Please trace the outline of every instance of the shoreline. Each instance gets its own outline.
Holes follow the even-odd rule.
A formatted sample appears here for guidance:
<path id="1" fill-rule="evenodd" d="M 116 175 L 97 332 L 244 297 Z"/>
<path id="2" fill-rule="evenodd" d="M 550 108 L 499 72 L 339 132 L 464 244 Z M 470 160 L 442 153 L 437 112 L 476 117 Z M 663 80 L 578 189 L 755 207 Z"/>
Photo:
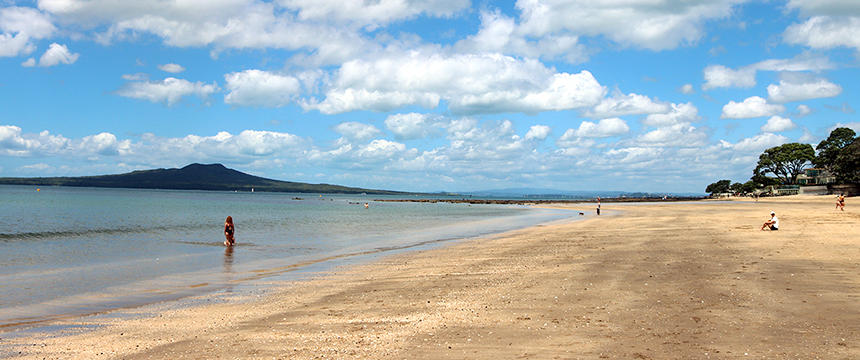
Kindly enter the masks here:
<path id="1" fill-rule="evenodd" d="M 405 252 L 430 250 L 448 244 L 494 236 L 511 230 L 492 229 L 481 223 L 492 219 L 458 223 L 451 227 L 458 236 L 430 231 L 436 228 L 427 228 L 423 235 L 399 244 L 389 244 L 366 248 L 353 246 L 327 253 L 322 253 L 317 257 L 309 257 L 282 264 L 270 261 L 263 261 L 256 264 L 245 264 L 246 271 L 239 273 L 231 273 L 231 279 L 222 282 L 216 281 L 217 276 L 202 278 L 182 286 L 174 279 L 187 275 L 194 276 L 200 272 L 172 274 L 169 280 L 162 278 L 144 281 L 145 285 L 123 284 L 118 288 L 127 288 L 134 292 L 123 290 L 124 294 L 107 287 L 103 292 L 75 294 L 67 298 L 52 299 L 29 307 L 51 309 L 15 318 L 3 317 L 0 323 L 0 336 L 21 331 L 25 332 L 43 327 L 50 328 L 54 323 L 73 322 L 78 318 L 102 316 L 116 312 L 131 311 L 156 304 L 175 303 L 187 299 L 217 294 L 227 289 L 241 288 L 265 291 L 271 290 L 265 284 L 271 282 L 279 283 L 301 281 L 315 273 L 324 273 L 333 269 L 351 264 L 361 264 L 374 261 L 379 258 Z M 516 220 L 504 225 L 515 230 L 549 222 L 582 220 L 571 212 L 566 215 L 556 210 L 556 214 L 533 215 L 539 218 L 527 220 L 521 215 L 515 215 Z M 21 308 L 12 307 L 4 309 L 3 315 L 21 313 Z M 154 282 L 161 282 L 169 286 L 151 285 Z"/>
<path id="2" fill-rule="evenodd" d="M 521 357 L 544 358 L 692 358 L 791 357 L 858 358 L 860 349 L 860 251 L 855 244 L 860 215 L 850 202 L 845 213 L 834 212 L 832 199 L 828 196 L 691 204 L 647 204 L 607 206 L 606 211 L 624 210 L 620 216 L 594 217 L 568 223 L 535 226 L 484 239 L 460 242 L 438 248 L 385 256 L 373 262 L 339 268 L 307 281 L 282 285 L 264 297 L 160 311 L 153 315 L 129 319 L 79 319 L 58 324 L 96 330 L 68 331 L 58 336 L 31 335 L 0 339 L 8 355 L 20 358 L 174 358 L 178 357 L 263 358 L 281 357 L 300 358 L 496 358 Z M 757 231 L 770 208 L 778 213 L 783 224 L 779 232 Z"/>

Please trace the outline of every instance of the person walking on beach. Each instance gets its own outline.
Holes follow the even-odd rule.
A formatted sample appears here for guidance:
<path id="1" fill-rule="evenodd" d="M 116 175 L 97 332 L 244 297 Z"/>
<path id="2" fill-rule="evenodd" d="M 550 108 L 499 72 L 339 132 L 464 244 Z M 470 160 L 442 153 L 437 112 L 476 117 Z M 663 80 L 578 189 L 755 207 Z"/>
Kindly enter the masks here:
<path id="1" fill-rule="evenodd" d="M 845 200 L 844 193 L 841 193 L 837 198 L 836 208 L 839 209 L 841 209 L 844 213 L 844 202 Z"/>
<path id="2" fill-rule="evenodd" d="M 779 226 L 779 220 L 777 216 L 776 217 L 775 212 L 771 211 L 770 214 L 771 215 L 771 219 L 767 221 L 762 225 L 761 229 L 763 232 L 766 228 L 767 229 L 774 231 L 778 230 Z"/>
<path id="3" fill-rule="evenodd" d="M 235 245 L 235 240 L 234 235 L 235 229 L 232 217 L 227 215 L 224 226 L 224 232 L 226 240 L 225 240 L 224 244 L 229 247 Z"/>

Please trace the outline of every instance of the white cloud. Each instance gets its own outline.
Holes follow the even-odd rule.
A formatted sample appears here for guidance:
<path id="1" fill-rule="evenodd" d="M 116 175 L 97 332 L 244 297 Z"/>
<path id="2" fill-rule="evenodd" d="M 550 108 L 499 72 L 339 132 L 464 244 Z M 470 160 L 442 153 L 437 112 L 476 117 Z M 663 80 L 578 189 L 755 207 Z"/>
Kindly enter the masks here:
<path id="1" fill-rule="evenodd" d="M 693 85 L 688 83 L 689 84 L 685 84 L 680 87 L 679 91 L 684 94 L 691 94 L 695 93 L 695 91 Z"/>
<path id="2" fill-rule="evenodd" d="M 778 85 L 772 84 L 767 87 L 767 91 L 769 96 L 769 100 L 778 103 L 782 103 L 806 100 L 810 99 L 832 97 L 839 95 L 843 91 L 840 86 L 830 82 L 826 79 L 803 75 L 786 73 L 782 77 Z"/>
<path id="3" fill-rule="evenodd" d="M 356 122 L 344 122 L 335 126 L 334 130 L 346 138 L 362 141 L 368 140 L 382 133 L 381 131 L 373 125 Z"/>
<path id="4" fill-rule="evenodd" d="M 781 135 L 770 133 L 763 133 L 752 137 L 743 139 L 734 144 L 722 141 L 723 146 L 728 147 L 734 150 L 742 152 L 758 154 L 771 147 L 777 146 L 786 143 L 789 139 Z"/>
<path id="5" fill-rule="evenodd" d="M 625 95 L 620 93 L 616 93 L 611 97 L 604 98 L 601 102 L 585 113 L 586 116 L 593 118 L 604 118 L 628 115 L 644 114 L 663 113 L 669 111 L 670 108 L 668 104 L 654 101 L 647 96 L 632 93 Z"/>
<path id="6" fill-rule="evenodd" d="M 526 133 L 525 138 L 527 140 L 543 140 L 547 138 L 551 131 L 551 127 L 544 125 L 535 125 L 530 127 L 529 131 Z"/>
<path id="7" fill-rule="evenodd" d="M 278 132 L 250 130 L 245 130 L 236 135 L 223 131 L 211 136 L 188 135 L 180 138 L 164 138 L 145 133 L 140 142 L 131 147 L 136 154 L 147 154 L 142 160 L 150 163 L 157 162 L 165 162 L 172 163 L 177 165 L 193 161 L 227 161 L 237 163 L 248 163 L 264 157 L 279 156 L 286 158 L 293 158 L 297 155 L 301 154 L 305 147 L 304 140 L 293 134 Z"/>
<path id="8" fill-rule="evenodd" d="M 355 60 L 344 63 L 328 85 L 324 100 L 309 99 L 302 104 L 305 109 L 316 109 L 325 114 L 333 114 L 356 110 L 388 111 L 406 106 L 420 106 L 433 109 L 443 100 L 448 101 L 450 110 L 456 113 L 534 112 L 580 108 L 594 105 L 604 96 L 605 90 L 587 70 L 575 74 L 555 73 L 538 61 L 529 59 L 520 60 L 512 57 L 496 54 L 456 54 L 448 56 L 440 54 L 414 51 L 407 54 L 383 57 L 372 61 Z"/>
<path id="9" fill-rule="evenodd" d="M 306 64 L 334 64 L 378 48 L 374 43 L 366 39 L 356 30 L 319 21 L 300 21 L 295 12 L 276 3 L 256 0 L 227 0 L 207 1 L 204 6 L 195 1 L 156 1 L 74 0 L 40 0 L 39 7 L 67 23 L 76 24 L 87 29 L 106 29 L 95 37 L 103 43 L 132 38 L 141 34 L 151 34 L 162 39 L 165 45 L 179 47 L 195 47 L 212 46 L 215 53 L 225 49 L 260 49 L 271 48 L 306 51 L 312 57 L 301 57 Z"/>
<path id="10" fill-rule="evenodd" d="M 481 26 L 478 33 L 456 43 L 455 48 L 462 52 L 469 53 L 501 53 L 517 55 L 532 58 L 543 58 L 550 59 L 563 58 L 572 63 L 584 61 L 588 55 L 588 50 L 578 42 L 578 36 L 567 34 L 549 34 L 536 38 L 531 37 L 521 31 L 513 18 L 506 16 L 499 11 L 488 12 L 488 11 L 481 12 Z"/>
<path id="11" fill-rule="evenodd" d="M 79 57 L 79 54 L 70 52 L 66 45 L 61 45 L 53 42 L 41 57 L 38 65 L 42 67 L 48 67 L 60 64 L 72 64 L 76 62 Z"/>
<path id="12" fill-rule="evenodd" d="M 709 66 L 704 69 L 704 78 L 706 82 L 702 87 L 705 91 L 716 88 L 734 87 L 749 88 L 756 85 L 756 77 L 757 71 L 790 71 L 794 72 L 803 71 L 820 71 L 834 68 L 834 65 L 825 57 L 817 57 L 803 54 L 791 59 L 769 59 L 736 69 L 732 69 L 722 65 L 713 65 Z"/>
<path id="13" fill-rule="evenodd" d="M 601 2 L 586 0 L 543 0 L 541 1 L 517 1 L 516 6 L 521 12 L 521 32 L 529 36 L 541 37 L 551 34 L 567 34 L 585 36 L 604 36 L 622 45 L 657 50 L 671 49 L 683 44 L 693 44 L 703 36 L 703 24 L 709 20 L 727 17 L 731 14 L 733 5 L 740 2 L 731 0 L 686 2 L 648 1 Z"/>
<path id="14" fill-rule="evenodd" d="M 456 13 L 469 7 L 469 0 L 433 0 L 419 1 L 397 0 L 360 1 L 324 0 L 279 0 L 280 4 L 289 9 L 296 10 L 300 19 L 307 20 L 346 22 L 373 28 L 395 21 L 410 19 L 422 14 L 437 17 L 451 17 Z"/>
<path id="15" fill-rule="evenodd" d="M 394 114 L 387 117 L 385 121 L 386 128 L 393 132 L 397 138 L 406 140 L 426 137 L 435 134 L 441 125 L 433 115 L 418 113 L 407 113 L 405 114 Z"/>
<path id="16" fill-rule="evenodd" d="M 360 158 L 367 159 L 386 159 L 406 150 L 406 146 L 404 144 L 383 139 L 376 139 L 367 145 L 360 148 L 356 151 L 356 155 Z"/>
<path id="17" fill-rule="evenodd" d="M 766 100 L 757 96 L 752 96 L 739 103 L 731 101 L 723 107 L 722 111 L 721 118 L 726 118 L 735 119 L 760 117 L 773 115 L 781 113 L 785 110 L 784 106 L 777 104 L 768 104 Z"/>
<path id="18" fill-rule="evenodd" d="M 52 135 L 47 131 L 43 131 L 37 134 L 31 134 L 23 133 L 21 128 L 13 125 L 0 125 L 0 154 L 11 156 L 27 156 L 43 154 L 47 155 L 59 153 L 67 149 L 70 145 L 70 140 L 64 137 L 57 135 Z"/>
<path id="19" fill-rule="evenodd" d="M 36 66 L 36 60 L 33 58 L 29 58 L 21 64 L 24 67 L 32 67 Z"/>
<path id="20" fill-rule="evenodd" d="M 107 132 L 103 132 L 98 134 L 83 137 L 77 147 L 84 153 L 112 156 L 114 155 L 127 154 L 130 150 L 131 142 L 128 140 L 118 141 L 115 135 Z"/>
<path id="21" fill-rule="evenodd" d="M 734 87 L 749 88 L 756 84 L 755 78 L 756 68 L 746 67 L 735 70 L 721 65 L 712 65 L 704 68 L 704 77 L 706 82 L 703 86 L 703 90 L 708 90 L 721 87 Z"/>
<path id="22" fill-rule="evenodd" d="M 684 122 L 669 125 L 647 132 L 637 137 L 640 145 L 670 147 L 699 147 L 704 146 L 707 138 L 707 134 L 688 123 Z"/>
<path id="23" fill-rule="evenodd" d="M 191 82 L 187 80 L 169 77 L 161 81 L 150 81 L 130 82 L 116 92 L 120 96 L 156 102 L 163 102 L 168 105 L 172 105 L 176 103 L 186 96 L 195 95 L 203 99 L 207 98 L 211 94 L 218 91 L 218 87 L 215 83 L 209 84 L 201 82 Z"/>
<path id="24" fill-rule="evenodd" d="M 0 57 L 12 57 L 29 54 L 35 51 L 36 47 L 32 40 L 46 38 L 52 35 L 56 32 L 56 28 L 52 23 L 50 17 L 34 8 L 11 6 L 9 7 L 0 7 Z"/>
<path id="25" fill-rule="evenodd" d="M 805 143 L 813 144 L 817 144 L 819 142 L 817 137 L 813 134 L 806 128 L 804 126 L 803 130 L 803 134 L 798 138 L 798 142 Z"/>
<path id="26" fill-rule="evenodd" d="M 593 137 L 597 138 L 615 136 L 621 135 L 629 132 L 629 128 L 623 120 L 619 118 L 609 118 L 600 120 L 597 124 L 589 121 L 583 121 L 575 133 L 576 136 L 581 137 Z"/>
<path id="27" fill-rule="evenodd" d="M 159 65 L 158 68 L 163 71 L 171 73 L 180 73 L 186 70 L 185 68 L 180 65 L 173 63 L 169 63 L 167 64 Z"/>
<path id="28" fill-rule="evenodd" d="M 672 104 L 671 110 L 668 112 L 660 114 L 649 114 L 642 122 L 643 124 L 656 127 L 667 126 L 683 123 L 687 123 L 695 121 L 699 119 L 699 111 L 693 103 L 687 103 L 681 104 Z"/>
<path id="29" fill-rule="evenodd" d="M 791 119 L 778 116 L 773 116 L 768 119 L 767 123 L 761 127 L 761 131 L 765 132 L 774 133 L 794 129 L 796 126 Z"/>
<path id="30" fill-rule="evenodd" d="M 860 50 L 860 39 L 856 36 L 860 31 L 860 17 L 824 16 L 814 16 L 802 23 L 789 26 L 785 31 L 783 35 L 784 41 L 790 44 L 798 44 L 818 49 L 828 49 L 838 47 L 850 47 Z"/>
<path id="31" fill-rule="evenodd" d="M 812 109 L 808 106 L 804 104 L 799 104 L 801 105 L 798 105 L 795 112 L 795 116 L 798 117 L 803 117 L 808 115 L 812 113 Z"/>
<path id="32" fill-rule="evenodd" d="M 250 106 L 279 107 L 287 105 L 293 101 L 301 90 L 301 83 L 296 77 L 257 70 L 247 70 L 226 74 L 225 76 L 227 94 L 224 99 L 225 103 L 240 106 Z"/>

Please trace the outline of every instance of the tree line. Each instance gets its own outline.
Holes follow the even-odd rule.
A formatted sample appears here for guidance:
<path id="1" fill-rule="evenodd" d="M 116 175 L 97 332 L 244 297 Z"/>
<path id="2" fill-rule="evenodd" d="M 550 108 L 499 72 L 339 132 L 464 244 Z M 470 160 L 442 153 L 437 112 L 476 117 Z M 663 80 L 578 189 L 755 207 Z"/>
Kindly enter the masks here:
<path id="1" fill-rule="evenodd" d="M 833 130 L 827 138 L 823 140 L 813 149 L 812 144 L 794 143 L 788 143 L 767 149 L 759 156 L 759 160 L 750 180 L 744 183 L 734 182 L 724 179 L 708 185 L 705 191 L 711 194 L 722 193 L 752 193 L 758 189 L 773 185 L 795 185 L 800 174 L 811 164 L 832 174 L 836 179 L 836 183 L 851 184 L 860 184 L 860 138 L 851 128 L 841 127 Z"/>

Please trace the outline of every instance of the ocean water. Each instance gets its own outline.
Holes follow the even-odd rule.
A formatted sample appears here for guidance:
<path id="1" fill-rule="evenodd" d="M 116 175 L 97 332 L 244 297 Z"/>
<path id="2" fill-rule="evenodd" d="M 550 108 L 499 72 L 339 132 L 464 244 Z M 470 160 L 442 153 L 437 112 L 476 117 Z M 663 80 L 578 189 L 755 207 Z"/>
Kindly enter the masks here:
<path id="1" fill-rule="evenodd" d="M 572 212 L 514 206 L 395 202 L 374 202 L 384 196 L 149 190 L 57 187 L 0 186 L 0 328 L 41 322 L 48 320 L 167 300 L 269 278 L 288 279 L 291 272 L 312 266 L 333 266 L 348 259 L 402 249 L 425 247 L 451 240 L 475 237 L 572 217 Z M 224 248 L 223 223 L 228 214 L 235 221 L 237 247 Z"/>

